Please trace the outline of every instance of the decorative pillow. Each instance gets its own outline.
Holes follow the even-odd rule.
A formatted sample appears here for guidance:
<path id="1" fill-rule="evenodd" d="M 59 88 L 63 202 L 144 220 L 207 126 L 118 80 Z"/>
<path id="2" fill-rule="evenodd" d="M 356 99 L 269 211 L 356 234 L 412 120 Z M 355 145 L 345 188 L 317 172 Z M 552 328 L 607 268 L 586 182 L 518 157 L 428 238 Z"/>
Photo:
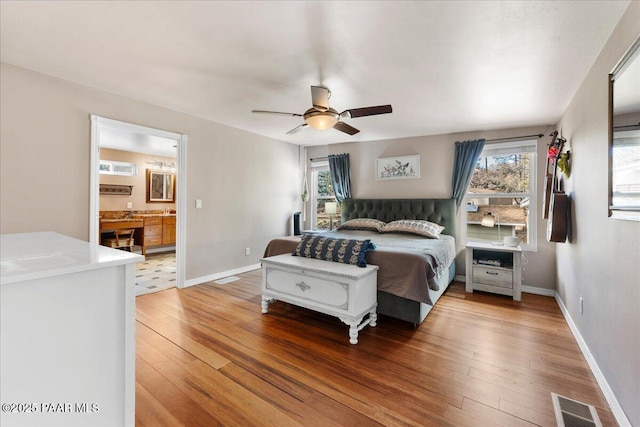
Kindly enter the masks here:
<path id="1" fill-rule="evenodd" d="M 347 221 L 339 226 L 337 230 L 364 230 L 382 232 L 386 224 L 382 221 L 376 219 L 366 218 L 358 218 Z"/>
<path id="2" fill-rule="evenodd" d="M 398 220 L 386 224 L 383 230 L 384 233 L 391 233 L 395 232 L 400 233 L 409 233 L 431 238 L 438 239 L 440 234 L 444 229 L 445 227 L 438 225 L 438 224 L 423 220 Z"/>
<path id="3" fill-rule="evenodd" d="M 319 235 L 304 235 L 296 249 L 292 254 L 294 256 L 299 256 L 356 265 L 359 267 L 366 267 L 365 255 L 367 251 L 375 250 L 376 246 L 369 239 L 363 240 L 338 239 Z"/>

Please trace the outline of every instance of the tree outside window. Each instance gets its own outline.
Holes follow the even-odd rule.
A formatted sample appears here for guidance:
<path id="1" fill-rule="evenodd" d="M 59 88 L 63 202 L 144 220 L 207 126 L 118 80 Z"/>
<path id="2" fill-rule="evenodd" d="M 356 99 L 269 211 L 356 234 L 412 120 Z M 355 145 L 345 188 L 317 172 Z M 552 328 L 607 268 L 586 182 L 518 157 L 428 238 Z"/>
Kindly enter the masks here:
<path id="1" fill-rule="evenodd" d="M 476 165 L 467 194 L 467 239 L 479 241 L 495 241 L 506 236 L 517 236 L 524 246 L 535 246 L 535 160 L 535 143 L 528 141 L 521 145 L 512 143 L 502 144 L 493 144 L 486 147 Z M 490 212 L 496 220 L 495 227 L 485 227 L 481 225 L 482 217 Z M 497 223 L 501 224 L 498 231 Z"/>
<path id="2" fill-rule="evenodd" d="M 336 202 L 335 195 L 332 184 L 328 163 L 324 162 L 320 164 L 312 166 L 312 182 L 313 190 L 312 206 L 315 206 L 313 222 L 314 229 L 329 230 L 330 216 L 325 213 L 325 202 Z M 334 229 L 340 224 L 340 205 L 338 204 L 337 212 L 332 219 Z"/>

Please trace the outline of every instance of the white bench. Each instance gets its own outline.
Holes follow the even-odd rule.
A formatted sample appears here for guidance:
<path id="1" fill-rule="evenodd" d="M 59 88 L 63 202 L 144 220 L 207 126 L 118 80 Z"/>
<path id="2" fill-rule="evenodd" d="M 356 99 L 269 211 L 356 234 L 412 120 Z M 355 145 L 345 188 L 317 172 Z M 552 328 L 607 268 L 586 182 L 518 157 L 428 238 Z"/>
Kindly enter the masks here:
<path id="1" fill-rule="evenodd" d="M 359 331 L 368 325 L 375 328 L 377 319 L 376 309 L 377 305 L 377 274 L 378 266 L 370 265 L 363 268 L 352 265 L 283 254 L 262 259 L 262 312 L 266 314 L 270 303 L 278 300 L 337 317 L 350 327 L 349 334 L 351 344 L 357 344 Z M 368 319 L 363 318 L 369 313 Z"/>

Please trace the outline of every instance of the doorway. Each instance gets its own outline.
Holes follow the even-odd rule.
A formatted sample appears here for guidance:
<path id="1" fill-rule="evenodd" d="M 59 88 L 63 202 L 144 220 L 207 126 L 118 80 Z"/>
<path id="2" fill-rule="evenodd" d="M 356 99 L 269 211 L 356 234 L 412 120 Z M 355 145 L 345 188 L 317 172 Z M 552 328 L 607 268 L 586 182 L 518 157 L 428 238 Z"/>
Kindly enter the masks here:
<path id="1" fill-rule="evenodd" d="M 90 244 L 99 245 L 103 231 L 109 232 L 100 217 L 101 208 L 100 203 L 100 170 L 132 171 L 144 177 L 152 170 L 175 171 L 175 204 L 168 204 L 170 200 L 162 200 L 165 204 L 151 205 L 147 201 L 156 201 L 147 194 L 144 202 L 139 198 L 149 190 L 144 182 L 140 185 L 115 185 L 108 188 L 102 187 L 103 192 L 110 191 L 137 192 L 136 206 L 127 199 L 123 199 L 114 211 L 130 218 L 135 217 L 134 225 L 136 229 L 136 245 L 142 244 L 142 250 L 150 261 L 156 258 L 156 262 L 164 262 L 152 252 L 163 252 L 162 237 L 157 237 L 152 233 L 162 233 L 163 226 L 156 224 L 159 220 L 171 223 L 170 218 L 174 218 L 175 248 L 175 287 L 183 288 L 185 282 L 186 210 L 186 152 L 187 136 L 185 135 L 91 115 L 90 220 Z M 144 153 L 149 159 L 143 162 L 120 162 L 125 164 L 101 162 L 100 153 L 101 149 L 135 153 Z M 175 153 L 175 165 L 165 159 L 171 158 Z M 150 223 L 145 233 L 144 223 Z M 159 212 L 166 214 L 160 216 L 154 215 Z M 157 207 L 163 209 L 148 209 L 148 207 Z M 132 215 L 127 215 L 128 210 Z"/>

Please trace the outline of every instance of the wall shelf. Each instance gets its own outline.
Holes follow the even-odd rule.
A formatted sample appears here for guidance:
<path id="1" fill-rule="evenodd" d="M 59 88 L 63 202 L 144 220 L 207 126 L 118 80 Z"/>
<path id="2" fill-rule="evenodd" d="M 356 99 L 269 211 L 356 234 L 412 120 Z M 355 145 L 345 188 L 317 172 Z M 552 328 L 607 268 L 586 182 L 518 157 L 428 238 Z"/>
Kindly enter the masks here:
<path id="1" fill-rule="evenodd" d="M 132 195 L 132 190 L 134 186 L 130 185 L 126 185 L 104 184 L 100 184 L 99 191 L 101 195 Z"/>

